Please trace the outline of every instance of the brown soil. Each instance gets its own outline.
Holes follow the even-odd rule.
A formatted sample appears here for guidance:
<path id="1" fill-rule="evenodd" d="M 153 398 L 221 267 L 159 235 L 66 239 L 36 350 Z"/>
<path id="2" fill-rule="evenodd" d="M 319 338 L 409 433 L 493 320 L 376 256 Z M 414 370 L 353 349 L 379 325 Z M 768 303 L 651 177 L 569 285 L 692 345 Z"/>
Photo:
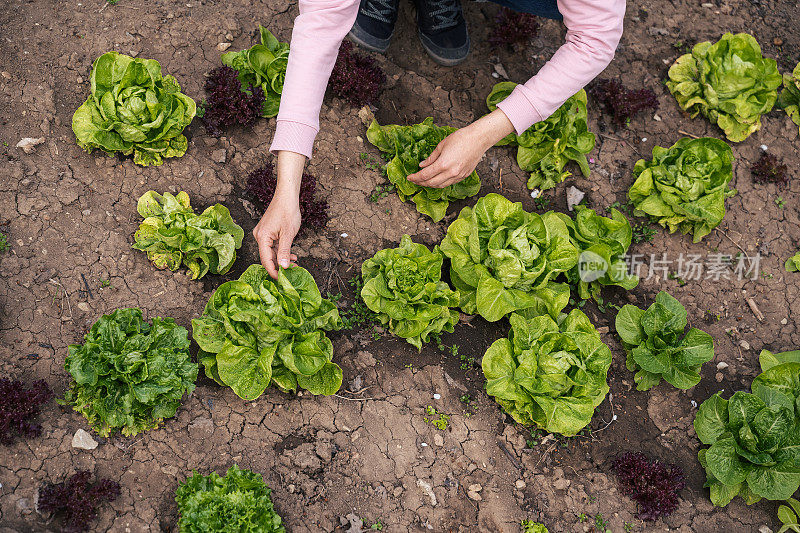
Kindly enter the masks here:
<path id="1" fill-rule="evenodd" d="M 92 531 L 175 531 L 174 489 L 192 471 L 222 471 L 234 463 L 263 473 L 290 531 L 345 531 L 340 519 L 351 513 L 364 519 L 365 528 L 380 520 L 384 531 L 518 531 L 521 518 L 544 521 L 553 532 L 592 531 L 598 514 L 613 532 L 632 531 L 755 532 L 764 524 L 776 529 L 776 503 L 764 502 L 748 507 L 738 500 L 723 509 L 712 509 L 696 455 L 699 445 L 691 425 L 697 404 L 716 391 L 745 389 L 758 370 L 759 349 L 788 350 L 800 346 L 797 327 L 800 275 L 784 273 L 782 263 L 800 247 L 800 181 L 793 179 L 785 189 L 752 183 L 749 168 L 763 144 L 789 164 L 792 177 L 800 172 L 798 129 L 778 109 L 764 117 L 762 130 L 734 147 L 736 196 L 728 200 L 725 221 L 700 244 L 660 231 L 651 242 L 634 245 L 632 252 L 646 254 L 762 253 L 762 277 L 745 281 L 688 281 L 652 276 L 628 294 L 610 290 L 609 302 L 648 305 L 659 290 L 668 290 L 688 308 L 691 322 L 715 336 L 717 358 L 704 369 L 702 384 L 686 392 L 662 385 L 647 392 L 634 391 L 622 348 L 611 334 L 603 334 L 615 356 L 609 377 L 612 393 L 596 412 L 589 435 L 527 447 L 528 430 L 512 425 L 482 388 L 481 371 L 428 345 L 421 353 L 390 337 L 375 341 L 365 332 L 335 334 L 336 361 L 345 369 L 342 397 L 291 396 L 272 391 L 249 403 L 202 377 L 194 394 L 164 427 L 132 438 L 112 437 L 90 452 L 70 448 L 71 435 L 86 422 L 77 414 L 50 403 L 42 414 L 43 437 L 0 449 L 0 531 L 50 531 L 58 528 L 35 511 L 35 494 L 43 481 L 59 481 L 81 467 L 120 482 L 123 495 L 101 511 Z M 146 316 L 172 316 L 185 327 L 200 313 L 214 288 L 258 259 L 255 244 L 247 238 L 233 272 L 195 283 L 182 274 L 158 271 L 130 245 L 139 220 L 135 200 L 147 190 L 188 192 L 197 207 L 224 201 L 248 233 L 257 222 L 245 210 L 240 191 L 247 173 L 267 159 L 273 119 L 215 140 L 193 123 L 187 155 L 157 168 L 138 168 L 129 160 L 86 154 L 76 146 L 70 126 L 72 114 L 86 96 L 92 60 L 111 49 L 157 59 L 199 102 L 205 73 L 219 64 L 218 42 L 239 50 L 252 44 L 258 21 L 287 41 L 297 7 L 276 2 L 162 1 L 120 0 L 115 6 L 92 0 L 58 2 L 3 0 L 0 5 L 1 102 L 0 229 L 8 235 L 12 250 L 0 255 L 0 367 L 3 376 L 27 380 L 44 377 L 60 395 L 69 383 L 62 364 L 67 350 L 101 314 L 119 307 L 141 306 Z M 659 122 L 651 113 L 635 118 L 627 129 L 615 131 L 598 123 L 597 105 L 590 104 L 591 129 L 599 134 L 590 178 L 572 178 L 549 194 L 551 209 L 566 210 L 564 187 L 574 184 L 588 193 L 589 205 L 601 209 L 625 198 L 634 162 L 657 145 L 670 146 L 683 132 L 720 137 L 716 126 L 684 116 L 661 82 L 683 44 L 718 38 L 722 31 L 750 31 L 785 72 L 798 61 L 800 12 L 793 1 L 629 3 L 622 46 L 605 76 L 620 76 L 630 87 L 651 86 L 660 97 Z M 378 152 L 366 143 L 358 112 L 335 98 L 323 106 L 316 156 L 311 165 L 334 215 L 324 232 L 298 239 L 297 253 L 323 289 L 354 296 L 345 281 L 358 272 L 361 261 L 406 232 L 429 244 L 438 243 L 447 224 L 433 224 L 393 195 L 374 203 L 367 198 L 382 177 L 364 166 L 358 155 Z M 475 45 L 470 60 L 452 70 L 438 67 L 427 58 L 414 34 L 412 11 L 404 6 L 394 44 L 380 61 L 390 79 L 375 112 L 382 122 L 416 122 L 431 114 L 440 124 L 461 126 L 483 113 L 494 63 L 502 63 L 512 80 L 526 80 L 561 43 L 563 28 L 548 21 L 529 47 L 493 51 L 485 40 L 497 7 L 470 2 L 466 9 Z M 682 466 L 690 479 L 676 514 L 648 525 L 635 518 L 636 506 L 620 494 L 608 464 L 622 450 L 640 450 Z M 498 147 L 478 166 L 486 192 L 499 191 L 535 210 L 511 151 Z M 478 362 L 491 341 L 507 333 L 506 321 L 491 325 L 476 317 L 442 340 Z M 444 432 L 423 420 L 427 404 L 452 416 Z M 606 333 L 615 316 L 587 303 L 589 317 Z M 13 147 L 22 137 L 46 137 L 31 155 Z M 745 302 L 751 296 L 765 316 L 760 323 Z M 467 486 L 481 484 L 481 501 L 467 498 Z M 226 150 L 225 164 L 213 162 L 212 151 Z M 349 391 L 357 377 L 365 388 L 359 395 Z M 459 398 L 466 394 L 473 400 L 469 409 Z"/>

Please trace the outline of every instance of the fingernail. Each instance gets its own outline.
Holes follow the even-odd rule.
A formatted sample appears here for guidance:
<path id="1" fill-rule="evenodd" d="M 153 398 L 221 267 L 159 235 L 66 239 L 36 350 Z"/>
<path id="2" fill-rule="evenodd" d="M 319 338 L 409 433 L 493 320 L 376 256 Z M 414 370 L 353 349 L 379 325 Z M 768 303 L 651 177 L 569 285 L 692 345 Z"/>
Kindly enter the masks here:
<path id="1" fill-rule="evenodd" d="M 284 268 L 288 268 L 290 263 L 289 262 L 287 259 L 280 259 L 279 262 L 280 266 Z"/>

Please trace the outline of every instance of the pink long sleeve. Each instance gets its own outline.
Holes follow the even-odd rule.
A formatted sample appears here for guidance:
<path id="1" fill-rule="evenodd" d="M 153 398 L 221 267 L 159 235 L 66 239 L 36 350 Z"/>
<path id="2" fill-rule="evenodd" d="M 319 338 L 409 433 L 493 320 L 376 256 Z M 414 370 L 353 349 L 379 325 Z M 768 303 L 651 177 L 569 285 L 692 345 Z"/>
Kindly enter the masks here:
<path id="1" fill-rule="evenodd" d="M 273 153 L 284 150 L 300 153 L 310 158 L 315 137 L 319 130 L 319 114 L 330 74 L 335 63 L 341 42 L 351 28 L 356 18 L 359 4 L 359 0 L 299 0 L 299 14 L 296 18 L 290 43 L 290 51 L 275 133 L 270 149 Z"/>
<path id="2" fill-rule="evenodd" d="M 523 85 L 519 85 L 499 106 L 508 117 L 519 135 L 533 124 L 547 118 L 571 96 L 577 92 L 603 71 L 612 60 L 622 34 L 626 0 L 558 0 L 558 7 L 567 28 L 566 41 L 537 73 Z"/>

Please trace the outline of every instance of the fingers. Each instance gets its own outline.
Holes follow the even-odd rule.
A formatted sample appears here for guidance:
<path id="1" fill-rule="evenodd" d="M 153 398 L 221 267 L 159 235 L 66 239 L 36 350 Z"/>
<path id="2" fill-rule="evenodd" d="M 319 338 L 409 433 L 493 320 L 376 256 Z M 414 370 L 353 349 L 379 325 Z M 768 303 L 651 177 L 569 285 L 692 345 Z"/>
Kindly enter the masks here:
<path id="1" fill-rule="evenodd" d="M 438 144 L 435 148 L 433 152 L 424 160 L 420 162 L 420 167 L 423 168 L 435 162 L 438 158 L 442 151 L 443 143 L 444 145 L 444 140 Z"/>
<path id="2" fill-rule="evenodd" d="M 277 261 L 280 266 L 287 269 L 293 261 L 297 259 L 295 255 L 293 260 L 291 252 L 291 247 L 294 235 L 290 235 L 286 232 L 282 232 L 279 241 L 277 249 Z"/>
<path id="3" fill-rule="evenodd" d="M 260 235 L 256 234 L 256 238 L 259 248 L 261 263 L 268 272 L 271 277 L 276 279 L 278 276 L 278 272 L 274 246 L 274 241 L 272 237 L 268 236 L 261 237 Z"/>

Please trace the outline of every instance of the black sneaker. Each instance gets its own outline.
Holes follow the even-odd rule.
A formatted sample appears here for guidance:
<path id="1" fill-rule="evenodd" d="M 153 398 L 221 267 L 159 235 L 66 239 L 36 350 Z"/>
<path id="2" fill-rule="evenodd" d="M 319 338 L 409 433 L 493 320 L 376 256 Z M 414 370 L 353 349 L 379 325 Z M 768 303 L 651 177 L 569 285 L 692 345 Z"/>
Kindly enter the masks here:
<path id="1" fill-rule="evenodd" d="M 465 20 L 463 16 L 460 0 L 415 0 L 417 12 L 418 33 L 423 46 L 429 55 L 438 63 L 445 66 L 453 66 L 465 60 L 470 50 L 470 41 Z"/>
<path id="2" fill-rule="evenodd" d="M 398 8 L 399 0 L 361 0 L 357 17 L 348 37 L 357 44 L 369 50 L 384 53 L 390 44 L 398 14 Z"/>

